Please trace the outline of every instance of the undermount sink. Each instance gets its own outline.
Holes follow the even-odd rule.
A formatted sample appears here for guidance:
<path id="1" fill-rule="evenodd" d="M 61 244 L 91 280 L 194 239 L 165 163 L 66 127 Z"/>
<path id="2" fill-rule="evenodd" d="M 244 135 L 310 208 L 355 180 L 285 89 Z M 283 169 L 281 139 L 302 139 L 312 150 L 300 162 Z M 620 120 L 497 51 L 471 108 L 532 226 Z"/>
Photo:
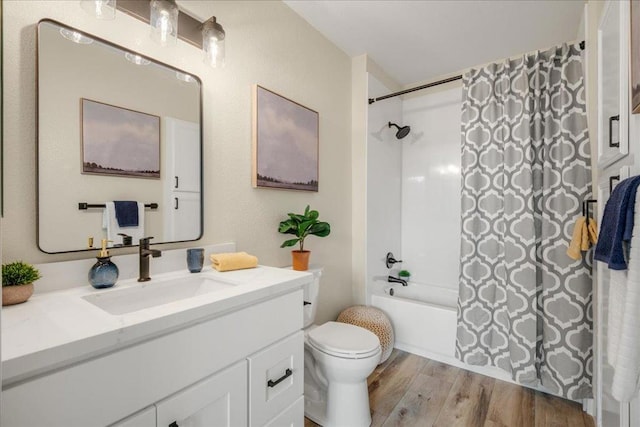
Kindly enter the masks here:
<path id="1" fill-rule="evenodd" d="M 168 280 L 152 281 L 126 288 L 102 292 L 81 297 L 85 300 L 112 315 L 122 315 L 149 308 L 230 288 L 236 285 L 223 282 L 204 276 L 187 276 Z"/>

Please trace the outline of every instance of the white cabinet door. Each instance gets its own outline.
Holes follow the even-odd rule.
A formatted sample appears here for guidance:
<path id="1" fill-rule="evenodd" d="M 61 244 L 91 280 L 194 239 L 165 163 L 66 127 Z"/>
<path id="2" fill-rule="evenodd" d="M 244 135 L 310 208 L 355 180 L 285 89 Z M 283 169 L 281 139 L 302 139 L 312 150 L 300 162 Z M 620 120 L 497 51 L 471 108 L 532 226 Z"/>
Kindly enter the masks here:
<path id="1" fill-rule="evenodd" d="M 630 427 L 640 427 L 640 397 L 637 398 L 630 402 Z"/>
<path id="2" fill-rule="evenodd" d="M 601 170 L 629 154 L 628 116 L 629 112 L 629 35 L 630 5 L 629 0 L 610 0 L 605 4 L 598 31 L 598 166 Z"/>
<path id="3" fill-rule="evenodd" d="M 163 176 L 164 198 L 163 216 L 164 220 L 164 241 L 176 241 L 197 240 L 201 234 L 201 149 L 200 128 L 198 124 L 169 117 L 164 118 L 165 126 L 165 138 L 166 150 L 168 154 L 164 164 L 166 172 Z"/>
<path id="4" fill-rule="evenodd" d="M 178 192 L 172 192 L 170 202 L 170 206 L 167 207 L 169 215 L 168 216 L 166 234 L 168 240 L 175 241 L 194 240 L 200 237 L 201 229 L 201 214 L 200 193 Z"/>
<path id="5" fill-rule="evenodd" d="M 614 399 L 611 392 L 614 371 L 612 366 L 609 362 L 609 356 L 607 352 L 607 346 L 609 330 L 608 318 L 610 309 L 609 304 L 610 272 L 605 263 L 593 261 L 597 274 L 595 300 L 596 311 L 595 316 L 596 332 L 596 342 L 595 346 L 596 356 L 596 395 L 598 403 L 597 414 L 598 425 L 604 427 L 629 427 L 627 416 L 629 412 L 629 404 L 621 403 Z M 613 189 L 617 183 L 629 177 L 631 172 L 628 166 L 610 168 L 600 172 L 600 181 L 598 187 L 598 224 L 601 224 L 605 205 Z"/>
<path id="6" fill-rule="evenodd" d="M 264 427 L 304 427 L 304 397 L 301 396 L 288 408 L 267 423 Z"/>
<path id="7" fill-rule="evenodd" d="M 156 404 L 157 412 L 157 426 L 162 427 L 243 427 L 248 425 L 247 408 L 247 362 L 243 360 L 227 369 L 197 383 Z"/>
<path id="8" fill-rule="evenodd" d="M 172 163 L 168 166 L 171 168 L 170 173 L 171 189 L 174 191 L 179 191 L 200 192 L 200 160 L 201 156 L 200 147 L 200 129 L 198 124 L 177 119 L 166 117 L 165 122 L 167 151 Z"/>
<path id="9" fill-rule="evenodd" d="M 151 406 L 110 426 L 113 427 L 156 427 L 156 410 L 155 406 Z"/>
<path id="10" fill-rule="evenodd" d="M 249 357 L 250 411 L 250 426 L 255 427 L 264 426 L 267 421 L 283 411 L 303 394 L 304 380 L 304 334 L 301 330 L 289 337 L 274 344 L 254 354 Z"/>

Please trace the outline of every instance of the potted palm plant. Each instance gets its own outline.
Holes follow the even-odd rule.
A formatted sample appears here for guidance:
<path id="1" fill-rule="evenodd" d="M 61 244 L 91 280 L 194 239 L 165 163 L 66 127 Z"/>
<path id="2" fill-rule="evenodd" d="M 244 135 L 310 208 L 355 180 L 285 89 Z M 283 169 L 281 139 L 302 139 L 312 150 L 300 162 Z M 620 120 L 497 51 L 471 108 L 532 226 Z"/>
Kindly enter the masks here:
<path id="1" fill-rule="evenodd" d="M 41 276 L 38 270 L 31 265 L 20 261 L 2 265 L 2 305 L 5 306 L 26 302 L 33 293 L 33 282 L 39 279 Z"/>
<path id="2" fill-rule="evenodd" d="M 304 242 L 306 237 L 313 235 L 320 237 L 327 237 L 330 233 L 330 225 L 326 222 L 322 222 L 318 220 L 319 214 L 317 210 L 311 210 L 308 204 L 303 214 L 288 213 L 289 218 L 280 222 L 278 232 L 285 234 L 291 234 L 297 237 L 287 240 L 282 243 L 281 248 L 294 246 L 299 243 L 299 250 L 292 250 L 293 270 L 304 271 L 308 270 L 309 259 L 310 251 L 304 249 Z"/>

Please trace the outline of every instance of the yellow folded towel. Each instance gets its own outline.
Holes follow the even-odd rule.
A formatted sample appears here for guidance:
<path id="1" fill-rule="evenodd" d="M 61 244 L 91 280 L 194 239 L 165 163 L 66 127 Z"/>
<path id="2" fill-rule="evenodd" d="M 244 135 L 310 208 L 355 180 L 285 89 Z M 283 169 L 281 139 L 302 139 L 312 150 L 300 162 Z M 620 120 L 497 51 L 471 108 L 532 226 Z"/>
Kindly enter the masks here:
<path id="1" fill-rule="evenodd" d="M 586 217 L 580 216 L 577 220 L 574 226 L 572 239 L 567 250 L 567 255 L 571 258 L 575 260 L 581 259 L 582 255 L 581 251 L 588 249 L 588 231 L 586 225 Z M 585 237 L 587 238 L 587 248 L 583 250 Z"/>
<path id="2" fill-rule="evenodd" d="M 254 268 L 258 265 L 258 258 L 245 252 L 237 252 L 235 253 L 225 253 L 211 254 L 210 257 L 212 263 L 212 267 L 221 272 L 226 271 Z"/>

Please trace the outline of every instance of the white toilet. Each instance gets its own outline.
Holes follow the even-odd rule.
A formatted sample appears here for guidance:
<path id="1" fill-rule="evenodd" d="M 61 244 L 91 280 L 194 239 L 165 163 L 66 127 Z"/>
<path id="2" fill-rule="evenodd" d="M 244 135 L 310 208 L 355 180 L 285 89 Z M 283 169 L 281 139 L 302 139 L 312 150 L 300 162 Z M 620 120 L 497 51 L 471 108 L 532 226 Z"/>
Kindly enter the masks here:
<path id="1" fill-rule="evenodd" d="M 319 325 L 312 325 L 317 309 L 317 299 L 322 268 L 310 268 L 309 272 L 314 275 L 314 281 L 304 289 L 305 365 L 304 385 L 305 405 L 305 416 L 324 427 L 368 427 L 371 423 L 367 379 L 380 361 L 381 349 L 378 337 L 366 329 L 345 323 L 329 322 Z"/>

